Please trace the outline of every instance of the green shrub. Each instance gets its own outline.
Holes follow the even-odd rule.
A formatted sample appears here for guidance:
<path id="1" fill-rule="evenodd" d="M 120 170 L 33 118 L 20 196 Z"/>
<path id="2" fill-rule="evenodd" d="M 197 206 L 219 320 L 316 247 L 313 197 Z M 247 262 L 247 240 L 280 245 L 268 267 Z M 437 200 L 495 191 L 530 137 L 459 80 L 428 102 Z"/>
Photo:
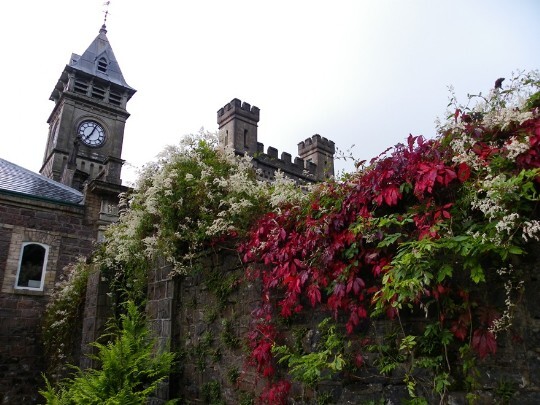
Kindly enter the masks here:
<path id="1" fill-rule="evenodd" d="M 49 404 L 55 405 L 72 404 L 144 404 L 164 379 L 170 374 L 175 355 L 167 351 L 161 351 L 155 352 L 156 341 L 150 337 L 150 332 L 144 318 L 132 302 L 127 302 L 126 307 L 126 314 L 121 315 L 122 329 L 113 335 L 113 340 L 107 344 L 93 343 L 99 353 L 94 357 L 102 364 L 100 369 L 83 370 L 76 368 L 77 376 L 65 380 L 54 387 L 46 379 L 47 389 L 40 392 Z"/>

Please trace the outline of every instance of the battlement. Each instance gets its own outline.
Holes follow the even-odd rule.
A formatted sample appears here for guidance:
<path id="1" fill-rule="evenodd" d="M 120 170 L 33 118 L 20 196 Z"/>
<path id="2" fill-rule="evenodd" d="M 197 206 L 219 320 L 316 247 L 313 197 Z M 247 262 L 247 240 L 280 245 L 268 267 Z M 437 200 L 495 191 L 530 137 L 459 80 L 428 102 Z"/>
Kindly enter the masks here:
<path id="1" fill-rule="evenodd" d="M 298 152 L 300 156 L 303 156 L 310 153 L 312 151 L 317 149 L 328 153 L 333 155 L 335 152 L 335 143 L 332 141 L 320 136 L 319 134 L 314 134 L 311 138 L 307 138 L 305 141 L 298 143 Z"/>
<path id="2" fill-rule="evenodd" d="M 257 153 L 254 157 L 254 163 L 262 178 L 268 180 L 273 180 L 276 170 L 280 170 L 290 177 L 303 182 L 311 182 L 318 181 L 317 177 L 317 165 L 310 161 L 306 161 L 299 157 L 292 158 L 292 154 L 285 152 L 280 153 L 275 147 L 269 146 L 264 153 L 264 144 L 257 142 Z"/>
<path id="3" fill-rule="evenodd" d="M 321 181 L 334 175 L 333 156 L 335 152 L 335 143 L 317 134 L 298 144 L 298 157 L 293 159 L 292 155 L 286 152 L 279 153 L 276 148 L 269 146 L 265 153 L 263 144 L 258 142 L 257 131 L 257 126 L 260 116 L 260 109 L 236 98 L 217 111 L 217 121 L 219 125 L 219 141 L 222 148 L 228 147 L 240 155 L 248 154 L 254 157 L 253 164 L 259 171 L 262 178 L 272 180 L 275 176 L 275 171 L 280 170 L 288 176 L 300 182 L 312 182 Z"/>
<path id="4" fill-rule="evenodd" d="M 239 117 L 247 119 L 256 123 L 259 121 L 260 113 L 260 109 L 255 106 L 251 106 L 248 102 L 243 102 L 235 97 L 231 102 L 227 103 L 224 107 L 218 110 L 217 115 L 217 122 L 220 127 L 225 124 L 229 121 L 234 117 Z"/>

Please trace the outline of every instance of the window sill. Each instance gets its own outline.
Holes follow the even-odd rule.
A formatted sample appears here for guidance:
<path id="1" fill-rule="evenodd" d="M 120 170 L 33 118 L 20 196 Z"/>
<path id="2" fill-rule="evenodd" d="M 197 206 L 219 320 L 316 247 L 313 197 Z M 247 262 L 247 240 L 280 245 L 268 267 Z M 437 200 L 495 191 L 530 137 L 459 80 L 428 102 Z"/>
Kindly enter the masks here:
<path id="1" fill-rule="evenodd" d="M 19 295 L 24 295 L 41 296 L 45 295 L 45 292 L 42 290 L 34 290 L 22 288 L 13 288 L 13 293 Z"/>

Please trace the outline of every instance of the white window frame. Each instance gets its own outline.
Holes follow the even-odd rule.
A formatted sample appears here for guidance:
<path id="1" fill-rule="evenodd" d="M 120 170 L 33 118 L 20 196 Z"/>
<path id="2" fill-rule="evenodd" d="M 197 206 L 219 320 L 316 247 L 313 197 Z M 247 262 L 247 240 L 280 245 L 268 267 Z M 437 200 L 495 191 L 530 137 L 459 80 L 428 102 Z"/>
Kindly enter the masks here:
<path id="1" fill-rule="evenodd" d="M 49 251 L 49 245 L 37 242 L 30 241 L 28 242 L 23 242 L 21 246 L 18 265 L 14 288 L 18 290 L 22 290 L 43 291 L 48 259 Z M 45 253 L 42 267 L 41 278 L 39 287 L 22 286 L 18 286 L 19 279 L 21 268 L 24 251 L 27 245 L 39 245 L 45 249 Z"/>

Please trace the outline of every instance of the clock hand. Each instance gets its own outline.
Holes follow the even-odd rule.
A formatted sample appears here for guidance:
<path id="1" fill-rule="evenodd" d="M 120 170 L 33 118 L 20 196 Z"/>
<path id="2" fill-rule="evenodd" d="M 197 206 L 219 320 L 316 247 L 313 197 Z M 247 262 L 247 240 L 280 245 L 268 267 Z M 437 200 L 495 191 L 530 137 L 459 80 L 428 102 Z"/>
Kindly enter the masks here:
<path id="1" fill-rule="evenodd" d="M 91 133 L 84 138 L 84 140 L 88 140 L 93 134 L 96 131 L 97 127 L 98 126 L 94 126 L 94 127 Z"/>

